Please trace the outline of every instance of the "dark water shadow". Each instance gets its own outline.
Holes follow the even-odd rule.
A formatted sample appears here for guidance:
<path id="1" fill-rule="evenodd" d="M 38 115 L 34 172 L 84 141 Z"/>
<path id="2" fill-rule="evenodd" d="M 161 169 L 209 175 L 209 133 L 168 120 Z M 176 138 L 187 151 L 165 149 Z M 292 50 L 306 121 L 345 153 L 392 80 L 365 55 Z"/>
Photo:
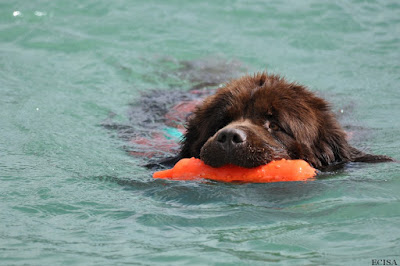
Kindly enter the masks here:
<path id="1" fill-rule="evenodd" d="M 171 89 L 167 90 L 152 88 L 142 93 L 138 100 L 134 102 L 128 103 L 127 117 L 129 121 L 121 123 L 115 119 L 116 114 L 110 113 L 108 117 L 101 122 L 101 126 L 108 130 L 114 136 L 126 142 L 121 148 L 129 154 L 138 158 L 146 158 L 146 163 L 159 168 L 158 162 L 163 159 L 175 156 L 179 151 L 180 134 L 184 129 L 186 119 L 197 104 L 208 95 L 213 94 L 219 85 L 236 77 L 243 73 L 245 69 L 239 61 L 233 60 L 229 61 L 218 57 L 186 61 L 180 61 L 169 58 L 163 58 L 159 59 L 161 65 L 174 65 L 172 72 L 170 67 L 166 68 L 164 73 L 161 69 L 154 75 L 165 76 L 166 82 L 169 80 L 167 76 L 173 76 L 179 79 L 184 80 L 190 84 L 190 89 L 181 88 L 175 83 L 171 83 Z"/>

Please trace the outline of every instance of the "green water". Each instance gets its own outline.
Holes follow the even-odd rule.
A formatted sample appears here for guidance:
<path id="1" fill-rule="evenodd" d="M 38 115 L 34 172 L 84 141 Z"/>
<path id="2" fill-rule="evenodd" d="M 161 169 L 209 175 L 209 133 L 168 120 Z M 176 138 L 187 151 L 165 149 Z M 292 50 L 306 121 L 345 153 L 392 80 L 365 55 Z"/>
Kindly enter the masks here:
<path id="1" fill-rule="evenodd" d="M 190 82 L 176 73 L 176 62 L 183 60 L 234 60 L 246 67 L 248 72 L 268 70 L 305 84 L 334 103 L 334 109 L 348 111 L 347 118 L 364 128 L 356 144 L 361 149 L 400 158 L 400 3 L 396 1 L 326 1 L 310 0 L 285 2 L 281 1 L 61 1 L 1 1 L 0 10 L 0 265 L 121 265 L 125 264 L 210 265 L 297 265 L 372 265 L 372 259 L 389 259 L 400 264 L 400 168 L 398 163 L 371 165 L 356 164 L 335 175 L 309 183 L 257 184 L 238 185 L 192 182 L 153 181 L 150 172 L 140 166 L 142 162 L 123 151 L 124 141 L 98 125 L 113 112 L 117 121 L 126 122 L 129 103 L 139 99 L 140 92 L 150 89 L 170 90 L 190 88 Z"/>

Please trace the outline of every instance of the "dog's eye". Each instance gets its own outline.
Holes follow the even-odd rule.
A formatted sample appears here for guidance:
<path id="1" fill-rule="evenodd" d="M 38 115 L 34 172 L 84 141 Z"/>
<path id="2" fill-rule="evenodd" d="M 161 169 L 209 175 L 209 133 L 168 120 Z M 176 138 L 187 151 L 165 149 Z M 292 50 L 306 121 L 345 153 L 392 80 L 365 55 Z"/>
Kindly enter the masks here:
<path id="1" fill-rule="evenodd" d="M 266 124 L 265 124 L 268 129 L 274 131 L 279 131 L 280 129 L 280 127 L 277 123 L 268 121 Z"/>
<path id="2" fill-rule="evenodd" d="M 274 131 L 277 131 L 281 128 L 275 123 L 273 122 L 269 124 L 269 128 Z"/>

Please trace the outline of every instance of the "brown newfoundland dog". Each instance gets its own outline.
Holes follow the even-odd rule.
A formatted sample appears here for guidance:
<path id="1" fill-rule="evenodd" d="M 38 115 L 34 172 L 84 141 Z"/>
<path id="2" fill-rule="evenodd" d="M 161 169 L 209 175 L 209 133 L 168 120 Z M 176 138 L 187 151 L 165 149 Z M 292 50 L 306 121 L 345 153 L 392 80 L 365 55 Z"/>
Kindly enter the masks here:
<path id="1" fill-rule="evenodd" d="M 248 75 L 227 84 L 213 95 L 206 98 L 202 104 L 198 106 L 188 120 L 187 130 L 184 137 L 179 158 L 192 157 L 199 158 L 212 167 L 218 167 L 228 164 L 232 164 L 248 168 L 259 166 L 277 159 L 304 159 L 317 169 L 326 170 L 333 166 L 337 166 L 347 162 L 378 162 L 393 161 L 389 156 L 367 154 L 349 145 L 346 139 L 346 134 L 339 124 L 326 101 L 316 96 L 303 86 L 296 83 L 291 83 L 276 75 L 269 75 L 265 73 L 259 73 L 253 76 Z"/>

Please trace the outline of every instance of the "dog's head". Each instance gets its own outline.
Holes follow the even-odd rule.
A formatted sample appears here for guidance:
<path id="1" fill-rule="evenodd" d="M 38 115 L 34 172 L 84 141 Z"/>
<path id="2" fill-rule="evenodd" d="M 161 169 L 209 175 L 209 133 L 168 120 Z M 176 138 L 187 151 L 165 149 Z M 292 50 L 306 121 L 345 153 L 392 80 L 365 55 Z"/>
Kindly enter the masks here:
<path id="1" fill-rule="evenodd" d="M 195 111 L 189 119 L 186 133 L 182 144 L 181 157 L 194 157 L 201 158 L 206 164 L 215 167 L 231 164 L 249 168 L 258 166 L 277 159 L 304 159 L 317 168 L 322 168 L 331 164 L 354 160 L 355 157 L 366 156 L 348 144 L 346 140 L 346 135 L 330 110 L 328 103 L 315 95 L 299 84 L 287 82 L 279 76 L 262 73 L 251 76 L 245 76 L 228 84 L 206 99 Z"/>

